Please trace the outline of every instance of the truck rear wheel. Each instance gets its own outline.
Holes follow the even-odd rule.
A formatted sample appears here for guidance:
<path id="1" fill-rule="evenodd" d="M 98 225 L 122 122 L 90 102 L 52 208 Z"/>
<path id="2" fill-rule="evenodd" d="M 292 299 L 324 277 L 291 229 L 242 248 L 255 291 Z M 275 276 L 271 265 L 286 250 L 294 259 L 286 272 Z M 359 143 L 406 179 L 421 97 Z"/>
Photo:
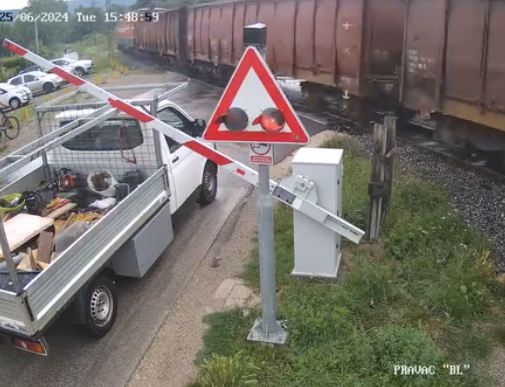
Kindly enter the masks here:
<path id="1" fill-rule="evenodd" d="M 213 202 L 217 194 L 217 183 L 218 185 L 217 176 L 217 168 L 215 164 L 208 162 L 205 166 L 203 173 L 200 189 L 198 203 L 202 205 L 207 205 Z"/>
<path id="2" fill-rule="evenodd" d="M 91 282 L 87 288 L 85 307 L 85 327 L 87 331 L 92 337 L 101 338 L 105 336 L 112 328 L 116 319 L 117 313 L 117 307 L 118 303 L 114 284 L 108 277 L 98 277 Z"/>

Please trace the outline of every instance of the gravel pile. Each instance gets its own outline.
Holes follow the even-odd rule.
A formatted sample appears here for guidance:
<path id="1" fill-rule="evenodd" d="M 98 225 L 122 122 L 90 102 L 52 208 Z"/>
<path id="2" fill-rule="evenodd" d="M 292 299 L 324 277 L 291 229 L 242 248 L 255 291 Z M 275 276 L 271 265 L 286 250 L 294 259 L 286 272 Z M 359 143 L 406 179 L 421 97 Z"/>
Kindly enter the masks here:
<path id="1" fill-rule="evenodd" d="M 423 169 L 423 175 L 429 181 L 440 184 L 451 194 L 454 208 L 468 224 L 474 225 L 483 234 L 490 238 L 495 243 L 496 269 L 501 272 L 505 272 L 505 184 L 490 179 L 452 164 L 437 157 L 428 151 L 400 140 L 397 144 L 396 160 L 402 165 Z M 372 155 L 372 138 L 368 135 L 354 137 L 359 141 L 361 150 L 366 154 Z"/>

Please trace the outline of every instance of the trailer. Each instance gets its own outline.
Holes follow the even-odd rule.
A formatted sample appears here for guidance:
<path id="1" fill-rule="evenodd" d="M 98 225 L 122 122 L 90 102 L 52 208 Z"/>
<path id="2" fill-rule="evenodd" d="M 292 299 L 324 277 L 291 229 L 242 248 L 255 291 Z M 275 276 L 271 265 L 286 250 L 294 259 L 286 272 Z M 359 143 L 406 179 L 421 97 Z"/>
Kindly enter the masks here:
<path id="1" fill-rule="evenodd" d="M 103 337 L 113 326 L 118 309 L 114 283 L 119 276 L 142 278 L 173 240 L 172 216 L 186 201 L 195 199 L 202 205 L 211 204 L 217 193 L 217 164 L 196 153 L 102 101 L 77 104 L 59 104 L 80 92 L 76 91 L 34 109 L 40 138 L 0 160 L 1 198 L 22 194 L 25 202 L 21 212 L 4 222 L 0 219 L 0 244 L 4 257 L 4 268 L 0 270 L 0 333 L 11 338 L 15 347 L 41 355 L 48 355 L 48 345 L 43 334 L 65 310 L 94 337 Z M 201 137 L 206 125 L 204 120 L 197 120 L 166 98 L 188 86 L 187 81 L 152 99 L 139 99 L 128 101 L 195 138 Z M 60 217 L 45 213 L 46 203 L 54 202 L 56 198 L 72 209 Z M 53 234 L 53 256 L 36 263 L 42 258 L 42 235 Z M 33 266 L 21 270 L 15 256 L 20 254 Z M 162 85 L 144 85 L 120 88 L 137 89 Z M 38 258 L 31 256 L 36 245 Z"/>

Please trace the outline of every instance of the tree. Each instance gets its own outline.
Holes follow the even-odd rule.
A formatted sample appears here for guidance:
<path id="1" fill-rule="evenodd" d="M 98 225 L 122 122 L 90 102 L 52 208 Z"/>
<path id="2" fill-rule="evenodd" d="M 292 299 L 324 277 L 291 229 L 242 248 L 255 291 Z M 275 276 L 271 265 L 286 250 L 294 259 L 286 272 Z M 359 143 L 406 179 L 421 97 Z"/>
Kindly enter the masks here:
<path id="1" fill-rule="evenodd" d="M 98 7 L 94 6 L 88 7 L 79 6 L 79 7 L 75 9 L 75 14 L 72 18 L 70 23 L 67 42 L 73 42 L 77 41 L 81 39 L 85 36 L 94 33 L 101 33 L 105 31 L 107 27 L 105 24 L 104 11 Z M 85 15 L 96 15 L 96 21 L 78 21 L 78 14 Z"/>
<path id="2" fill-rule="evenodd" d="M 43 21 L 37 23 L 39 41 L 46 45 L 50 45 L 58 43 L 64 43 L 67 38 L 69 28 L 68 23 L 59 21 L 57 22 L 41 22 Z M 64 14 L 68 11 L 68 7 L 65 1 L 59 0 L 30 0 L 25 10 L 26 12 L 30 12 L 34 15 L 39 15 L 43 12 L 50 13 L 57 13 Z M 28 23 L 24 22 L 22 27 L 26 29 L 26 33 L 31 37 L 35 37 L 35 23 Z M 20 23 L 17 21 L 16 25 Z"/>

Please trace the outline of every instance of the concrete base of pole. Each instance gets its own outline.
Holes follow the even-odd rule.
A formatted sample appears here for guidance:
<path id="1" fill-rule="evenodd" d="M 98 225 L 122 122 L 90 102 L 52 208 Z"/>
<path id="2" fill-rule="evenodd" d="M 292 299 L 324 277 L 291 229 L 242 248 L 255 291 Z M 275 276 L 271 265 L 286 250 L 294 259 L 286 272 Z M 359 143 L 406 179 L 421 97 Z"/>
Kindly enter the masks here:
<path id="1" fill-rule="evenodd" d="M 276 321 L 276 324 L 273 329 L 270 329 L 267 333 L 264 329 L 261 317 L 255 321 L 255 322 L 247 337 L 247 341 L 261 342 L 265 343 L 281 345 L 285 344 L 287 339 L 288 333 L 281 321 Z"/>

